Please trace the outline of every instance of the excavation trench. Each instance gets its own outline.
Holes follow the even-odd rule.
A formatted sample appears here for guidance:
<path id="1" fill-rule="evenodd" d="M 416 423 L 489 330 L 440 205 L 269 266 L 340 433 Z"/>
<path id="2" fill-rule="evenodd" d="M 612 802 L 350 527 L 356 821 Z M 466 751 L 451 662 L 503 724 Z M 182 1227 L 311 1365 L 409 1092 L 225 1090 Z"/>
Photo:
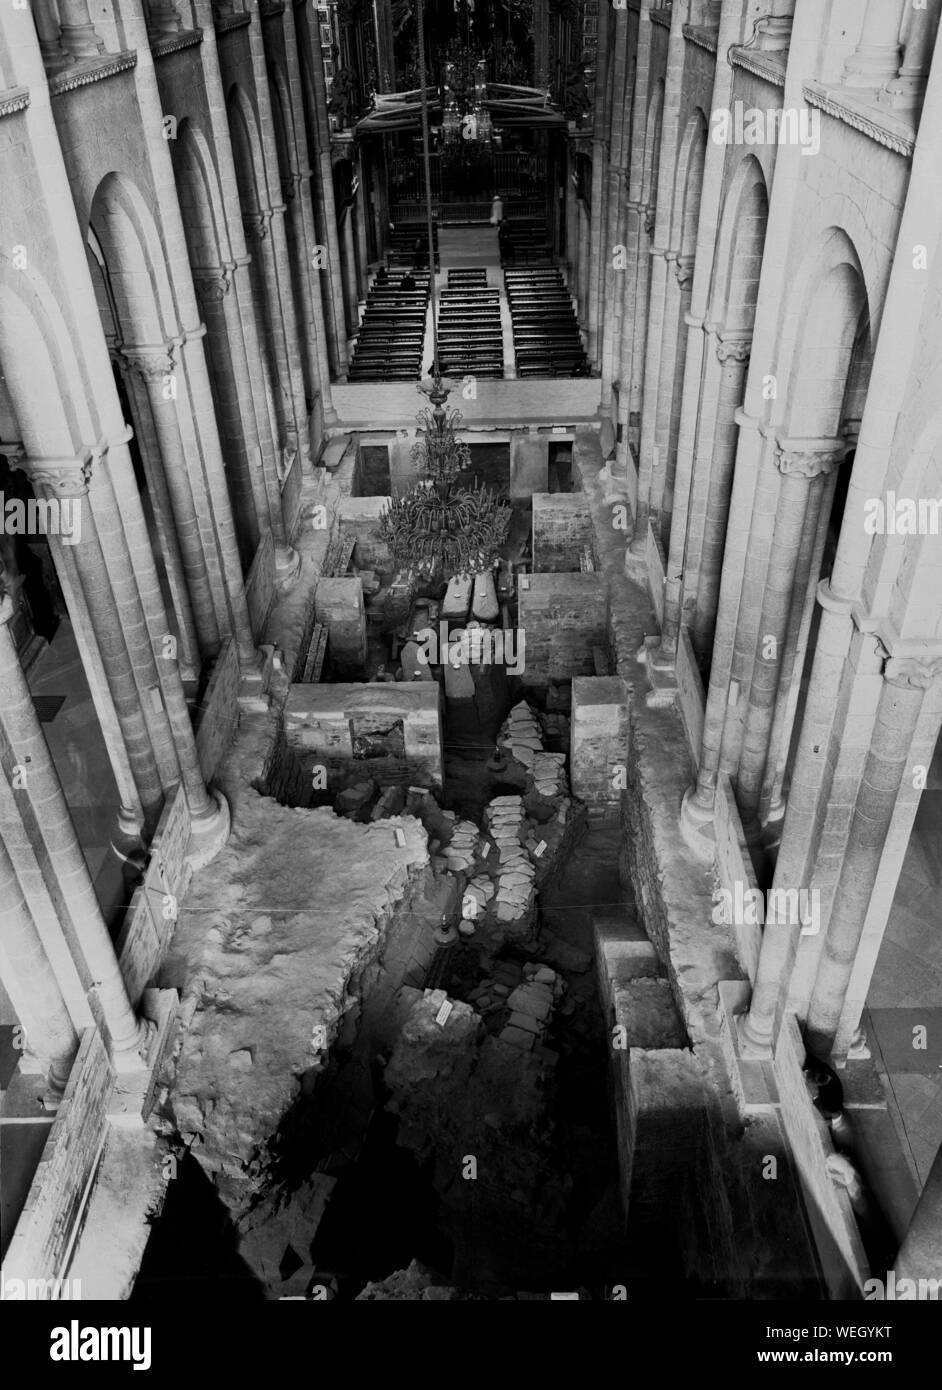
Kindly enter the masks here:
<path id="1" fill-rule="evenodd" d="M 627 1257 L 611 1092 L 610 1039 L 599 1000 L 592 917 L 598 910 L 631 912 L 630 896 L 619 880 L 617 826 L 587 823 L 585 809 L 568 793 L 568 686 L 553 684 L 522 698 L 500 671 L 482 702 L 444 702 L 444 792 L 412 787 L 394 752 L 382 761 L 391 781 L 375 776 L 369 796 L 348 796 L 352 773 L 311 794 L 311 758 L 300 741 L 283 740 L 258 789 L 286 805 L 326 800 L 349 819 L 382 827 L 383 800 L 393 788 L 395 810 L 423 822 L 431 857 L 387 922 L 377 949 L 346 984 L 347 1009 L 317 1066 L 302 1076 L 298 1096 L 267 1143 L 267 1167 L 250 1200 L 228 1216 L 204 1178 L 181 1164 L 177 1192 L 157 1220 L 135 1296 L 160 1297 L 187 1277 L 246 1296 L 352 1298 L 395 1295 L 371 1287 L 418 1262 L 450 1296 L 495 1298 L 576 1290 L 599 1299 L 643 1276 Z"/>

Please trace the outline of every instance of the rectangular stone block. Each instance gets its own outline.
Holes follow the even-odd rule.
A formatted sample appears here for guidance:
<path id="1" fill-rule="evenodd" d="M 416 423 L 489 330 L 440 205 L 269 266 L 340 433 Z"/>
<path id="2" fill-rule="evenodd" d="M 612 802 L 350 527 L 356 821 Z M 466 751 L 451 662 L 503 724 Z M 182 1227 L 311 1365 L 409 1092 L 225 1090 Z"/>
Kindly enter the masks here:
<path id="1" fill-rule="evenodd" d="M 533 568 L 536 573 L 563 572 L 581 572 L 581 559 L 586 546 L 592 547 L 593 531 L 587 497 L 581 493 L 534 493 L 532 500 Z"/>
<path id="2" fill-rule="evenodd" d="M 617 677 L 578 677 L 573 679 L 570 739 L 570 775 L 574 795 L 590 805 L 619 803 L 625 787 L 625 769 L 627 764 L 629 731 L 627 693 L 623 681 Z"/>

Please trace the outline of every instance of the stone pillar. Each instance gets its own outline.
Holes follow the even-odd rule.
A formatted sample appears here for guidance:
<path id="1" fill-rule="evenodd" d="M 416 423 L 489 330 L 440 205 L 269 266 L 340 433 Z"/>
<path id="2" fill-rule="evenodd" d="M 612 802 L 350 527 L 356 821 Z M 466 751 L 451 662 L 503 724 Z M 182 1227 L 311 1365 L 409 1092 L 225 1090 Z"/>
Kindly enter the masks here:
<path id="1" fill-rule="evenodd" d="M 74 57 L 64 49 L 61 42 L 59 21 L 55 0 L 33 0 L 32 12 L 39 40 L 40 53 L 46 73 L 52 76 L 74 63 Z"/>
<path id="2" fill-rule="evenodd" d="M 95 29 L 90 16 L 87 0 L 58 0 L 60 22 L 61 43 L 66 52 L 75 59 L 95 58 L 104 51 L 105 45 Z"/>
<path id="3" fill-rule="evenodd" d="M 778 831 L 770 828 L 769 821 L 777 828 L 784 815 L 785 809 L 782 793 L 818 586 L 826 543 L 837 476 L 836 468 L 825 476 L 824 492 L 818 512 L 816 528 L 809 528 L 802 539 L 794 597 L 790 613 L 782 658 L 759 810 L 764 829 L 764 842 L 768 850 L 777 839 Z"/>
<path id="4" fill-rule="evenodd" d="M 738 436 L 737 412 L 742 406 L 751 347 L 750 339 L 724 339 L 721 335 L 715 347 L 721 370 L 716 407 L 716 422 L 706 495 L 702 498 L 703 516 L 696 590 L 696 603 L 691 622 L 691 636 L 696 653 L 704 656 L 710 651 L 716 617 Z"/>
<path id="5" fill-rule="evenodd" d="M 605 245 L 607 201 L 605 197 L 609 134 L 609 44 L 607 31 L 608 7 L 602 4 L 599 8 L 599 27 L 595 87 L 595 105 L 592 150 L 592 185 L 590 206 L 593 214 L 589 234 L 589 255 L 586 323 L 588 344 L 587 353 L 592 365 L 598 365 L 600 344 L 599 333 L 601 319 L 602 275 L 611 262 Z"/>
<path id="6" fill-rule="evenodd" d="M 868 0 L 860 41 L 854 53 L 845 63 L 843 82 L 847 87 L 878 88 L 896 77 L 900 66 L 900 35 L 903 0 Z"/>
<path id="7" fill-rule="evenodd" d="M 181 357 L 193 423 L 206 422 L 206 426 L 199 428 L 199 444 L 213 529 L 217 540 L 219 562 L 225 587 L 232 632 L 244 673 L 253 676 L 259 671 L 260 659 L 254 643 L 235 535 L 235 527 L 225 477 L 225 469 L 217 430 L 207 364 L 202 342 L 205 327 L 201 324 L 198 329 L 181 333 Z"/>
<path id="8" fill-rule="evenodd" d="M 218 651 L 221 639 L 216 610 L 194 497 L 190 482 L 187 459 L 178 425 L 176 400 L 172 392 L 175 380 L 174 345 L 154 348 L 125 345 L 120 354 L 141 379 L 149 404 L 159 447 L 163 472 L 171 505 L 201 657 L 212 657 Z"/>
<path id="9" fill-rule="evenodd" d="M 825 1059 L 832 1051 L 870 900 L 877 880 L 883 848 L 891 823 L 902 780 L 909 762 L 911 746 L 927 690 L 942 673 L 942 657 L 929 661 L 911 657 L 889 658 L 884 669 L 884 683 L 847 841 L 841 870 L 809 1006 L 806 1033 L 809 1050 Z"/>
<path id="10" fill-rule="evenodd" d="M 25 1032 L 25 1050 L 49 1067 L 47 1077 L 51 1099 L 61 1097 L 65 1089 L 71 1064 L 78 1047 L 78 1037 L 61 990 L 24 896 L 11 859 L 0 837 L 0 979 L 13 1004 L 18 1019 Z M 17 660 L 15 646 L 9 639 L 6 624 L 14 609 L 7 598 L 0 602 L 0 660 Z"/>
<path id="11" fill-rule="evenodd" d="M 358 299 L 365 300 L 368 290 L 368 273 L 369 255 L 368 248 L 366 190 L 362 157 L 359 163 L 359 173 L 355 173 L 357 188 L 355 205 L 356 217 L 357 281 Z"/>
<path id="12" fill-rule="evenodd" d="M 300 447 L 304 420 L 298 416 L 298 404 L 303 405 L 303 385 L 299 394 L 295 392 L 289 353 L 278 263 L 272 232 L 274 213 L 272 207 L 245 215 L 243 219 L 264 305 L 263 322 L 270 349 L 275 378 L 273 382 L 275 401 L 283 443 L 292 447 Z M 290 298 L 290 279 L 286 296 Z"/>
<path id="13" fill-rule="evenodd" d="M 826 581 L 819 586 L 818 596 L 823 608 L 795 768 L 792 775 L 788 809 L 772 887 L 787 889 L 809 885 L 813 872 L 817 845 L 821 836 L 833 769 L 832 760 L 822 754 L 832 743 L 845 741 L 844 727 L 837 722 L 835 696 L 848 665 L 854 628 L 850 604 L 832 600 Z M 748 1012 L 739 1021 L 740 1044 L 747 1056 L 771 1057 L 772 1045 L 787 1000 L 800 937 L 800 926 L 783 924 L 763 933 L 757 971 Z"/>
<path id="14" fill-rule="evenodd" d="M 316 142 L 316 152 L 312 161 L 314 167 L 318 226 L 326 243 L 327 263 L 318 273 L 327 278 L 327 291 L 325 298 L 330 308 L 328 316 L 328 341 L 336 376 L 346 378 L 348 362 L 337 216 L 335 204 L 325 81 L 318 40 L 313 46 L 308 65 L 313 89 L 311 104 Z"/>
<path id="15" fill-rule="evenodd" d="M 296 245 L 302 260 L 301 280 L 305 341 L 311 378 L 319 391 L 326 423 L 334 423 L 337 418 L 332 402 L 327 329 L 321 293 L 323 273 L 314 267 L 314 254 L 317 241 L 311 190 L 312 170 L 304 167 L 295 177 L 296 190 L 290 201 L 290 206 Z"/>
<path id="16" fill-rule="evenodd" d="M 942 1146 L 937 1152 L 925 1184 L 910 1220 L 909 1226 L 894 1263 L 897 1286 L 902 1279 L 938 1281 L 942 1262 Z"/>
<path id="17" fill-rule="evenodd" d="M 182 29 L 181 19 L 172 0 L 147 0 L 148 24 L 148 33 L 155 38 L 178 32 Z"/>
<path id="18" fill-rule="evenodd" d="M 95 638 L 147 827 L 154 829 L 163 803 L 164 787 L 149 727 L 143 712 L 140 693 L 126 639 L 136 640 L 140 636 L 138 626 L 130 614 L 121 615 L 87 493 L 92 463 L 86 459 L 28 459 L 22 463 L 38 496 L 78 506 L 81 519 L 81 540 L 71 547 Z M 62 538 L 53 533 L 49 539 L 54 558 L 64 547 Z M 106 507 L 107 539 L 112 535 L 117 519 Z"/>
<path id="19" fill-rule="evenodd" d="M 348 336 L 355 332 L 359 322 L 356 257 L 352 222 L 353 218 L 353 207 L 351 203 L 342 213 L 342 231 L 343 241 L 342 264 L 342 275 L 345 294 L 345 302 L 347 329 Z"/>
<path id="20" fill-rule="evenodd" d="M 778 52 L 786 51 L 789 47 L 795 6 L 795 0 L 772 0 L 769 15 L 757 23 L 757 45 L 760 50 Z"/>
<path id="21" fill-rule="evenodd" d="M 249 457 L 254 431 L 246 428 L 248 411 L 252 405 L 251 394 L 243 394 L 249 382 L 236 383 L 236 342 L 230 339 L 230 326 L 225 304 L 230 301 L 230 266 L 194 269 L 194 282 L 203 319 L 206 324 L 217 421 L 222 445 L 226 453 L 233 505 L 238 524 L 238 537 L 243 570 L 250 564 L 261 534 L 271 530 L 264 484 L 254 459 Z M 241 325 L 236 322 L 236 336 L 241 337 Z"/>
<path id="22" fill-rule="evenodd" d="M 58 887 L 58 907 L 71 949 L 83 958 L 110 1035 L 115 1063 L 128 1069 L 141 1065 L 140 1050 L 146 1038 L 145 1028 L 134 1014 L 67 805 L 7 626 L 12 606 L 4 613 L 0 604 L 0 706 L 5 733 L 17 762 L 28 768 L 26 787 L 22 793 L 45 847 L 35 846 L 45 876 L 53 876 Z"/>
<path id="23" fill-rule="evenodd" d="M 616 246 L 622 244 L 625 233 L 625 151 L 629 108 L 626 99 L 628 15 L 625 10 L 615 11 L 611 133 L 607 177 L 609 186 L 607 232 L 601 271 L 607 282 L 617 281 L 624 271 L 615 272 L 613 268 L 613 253 Z M 611 408 L 614 369 L 615 301 L 605 284 L 603 289 L 601 366 L 602 370 L 601 403 L 604 412 Z"/>
<path id="24" fill-rule="evenodd" d="M 775 510 L 775 522 L 769 550 L 770 561 L 761 604 L 735 792 L 747 838 L 754 841 L 758 832 L 758 809 L 781 670 L 785 654 L 789 617 L 797 592 L 802 607 L 809 578 L 811 558 L 824 499 L 831 495 L 825 481 L 845 454 L 844 442 L 832 441 L 780 441 L 777 462 L 782 478 Z"/>
<path id="25" fill-rule="evenodd" d="M 906 8 L 907 19 L 904 34 L 904 57 L 897 76 L 886 83 L 877 100 L 903 110 L 915 111 L 921 104 L 924 95 L 938 30 L 940 13 L 940 0 L 926 0 L 925 8 L 916 8 L 911 2 Z"/>
<path id="26" fill-rule="evenodd" d="M 115 352 L 115 361 L 121 373 L 133 415 L 136 440 L 145 475 L 157 539 L 163 560 L 179 638 L 181 667 L 189 679 L 198 679 L 200 667 L 200 648 L 174 516 L 161 457 L 160 446 L 144 381 L 138 371 L 132 370 L 128 361 L 120 352 Z"/>

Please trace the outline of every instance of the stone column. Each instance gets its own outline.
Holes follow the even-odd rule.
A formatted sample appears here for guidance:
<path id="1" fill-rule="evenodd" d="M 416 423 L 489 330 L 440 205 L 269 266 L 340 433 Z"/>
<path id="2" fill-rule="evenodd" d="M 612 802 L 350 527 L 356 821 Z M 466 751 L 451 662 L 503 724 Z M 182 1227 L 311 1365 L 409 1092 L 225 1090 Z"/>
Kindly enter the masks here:
<path id="1" fill-rule="evenodd" d="M 188 679 L 197 679 L 201 665 L 199 644 L 173 512 L 161 457 L 160 447 L 145 385 L 140 373 L 131 369 L 128 360 L 119 352 L 115 352 L 115 361 L 121 374 L 132 410 L 138 449 L 145 475 L 158 543 L 163 560 L 180 642 L 180 664 Z"/>
<path id="2" fill-rule="evenodd" d="M 60 37 L 60 26 L 55 0 L 33 0 L 32 10 L 34 21 L 39 39 L 40 52 L 46 73 L 52 76 L 74 63 L 74 57 L 63 48 Z"/>
<path id="3" fill-rule="evenodd" d="M 58 0 L 62 45 L 66 52 L 76 59 L 93 58 L 98 56 L 104 51 L 105 45 L 95 29 L 90 16 L 87 0 Z"/>
<path id="4" fill-rule="evenodd" d="M 92 627 L 147 827 L 153 830 L 163 805 L 164 786 L 127 643 L 128 636 L 134 641 L 139 634 L 132 616 L 119 610 L 87 491 L 92 467 L 89 459 L 28 459 L 22 465 L 38 495 L 60 504 L 68 500 L 81 518 L 81 540 L 71 547 Z M 51 532 L 49 539 L 54 558 L 64 547 L 62 538 Z M 117 519 L 105 510 L 109 535 Z"/>
<path id="5" fill-rule="evenodd" d="M 942 1263 L 942 1147 L 940 1147 L 913 1213 L 906 1234 L 895 1259 L 894 1268 L 897 1284 L 903 1279 L 938 1281 Z"/>
<path id="6" fill-rule="evenodd" d="M 302 281 L 302 295 L 305 312 L 304 335 L 308 353 L 311 375 L 319 390 L 324 412 L 325 424 L 335 422 L 337 418 L 332 402 L 327 328 L 321 295 L 322 272 L 314 268 L 314 253 L 317 239 L 314 219 L 311 184 L 313 175 L 311 168 L 304 168 L 296 176 L 296 192 L 291 201 L 291 211 L 294 223 L 296 243 L 303 262 Z"/>
<path id="7" fill-rule="evenodd" d="M 359 163 L 359 173 L 354 172 L 357 180 L 357 189 L 355 205 L 356 217 L 357 281 L 358 296 L 359 300 L 365 300 L 368 290 L 368 276 L 369 254 L 368 249 L 366 192 L 363 161 L 361 156 Z"/>
<path id="8" fill-rule="evenodd" d="M 609 141 L 609 45 L 606 27 L 608 16 L 608 6 L 599 5 L 599 30 L 596 66 L 594 123 L 592 145 L 592 185 L 590 206 L 593 214 L 589 234 L 589 253 L 587 307 L 586 318 L 589 360 L 595 365 L 599 364 L 601 310 L 603 277 L 611 263 L 605 243 L 607 203 L 605 196 Z"/>
<path id="9" fill-rule="evenodd" d="M 628 108 L 626 101 L 628 15 L 625 10 L 615 12 L 611 135 L 607 173 L 609 191 L 606 245 L 604 249 L 602 272 L 613 289 L 617 290 L 622 272 L 613 270 L 613 254 L 615 246 L 620 245 L 625 234 L 625 160 Z M 611 408 L 614 367 L 615 304 L 617 296 L 606 292 L 603 286 L 603 317 L 601 364 L 602 370 L 601 403 L 604 412 Z"/>
<path id="10" fill-rule="evenodd" d="M 160 451 L 163 473 L 167 486 L 201 655 L 205 658 L 215 655 L 220 645 L 220 633 L 196 506 L 189 478 L 188 463 L 179 430 L 175 395 L 174 346 L 170 345 L 152 347 L 125 345 L 120 354 L 141 379 L 148 399 Z"/>
<path id="11" fill-rule="evenodd" d="M 844 456 L 844 441 L 784 441 L 779 444 L 777 463 L 782 476 L 775 512 L 775 523 L 769 551 L 770 561 L 761 604 L 735 792 L 747 837 L 754 841 L 758 832 L 758 810 L 782 663 L 785 656 L 789 616 L 797 592 L 803 604 L 823 499 L 830 494 L 825 480 Z"/>
<path id="12" fill-rule="evenodd" d="M 225 477 L 225 470 L 216 426 L 207 364 L 202 342 L 205 326 L 181 333 L 181 354 L 192 419 L 199 429 L 199 444 L 213 529 L 217 540 L 219 561 L 225 587 L 232 632 L 244 674 L 254 679 L 258 672 L 261 660 L 254 643 L 235 535 L 235 527 Z"/>
<path id="13" fill-rule="evenodd" d="M 342 231 L 343 241 L 342 264 L 342 276 L 344 286 L 348 336 L 355 332 L 359 322 L 356 258 L 352 223 L 353 217 L 353 207 L 351 203 L 342 213 Z"/>
<path id="14" fill-rule="evenodd" d="M 915 111 L 921 104 L 925 91 L 939 24 L 940 0 L 926 0 L 925 8 L 916 8 L 911 2 L 907 7 L 907 26 L 904 33 L 904 56 L 898 75 L 886 83 L 877 100 L 898 109 Z"/>
<path id="15" fill-rule="evenodd" d="M 78 1048 L 78 1037 L 61 990 L 24 896 L 11 859 L 0 837 L 0 978 L 13 1004 L 18 1019 L 25 1032 L 25 1051 L 49 1066 L 47 1079 L 52 1102 L 64 1093 L 72 1060 Z M 0 602 L 0 661 L 17 660 L 15 644 L 10 640 L 6 625 L 13 611 L 12 604 L 6 598 Z M 0 686 L 4 678 L 0 670 Z"/>
<path id="16" fill-rule="evenodd" d="M 795 0 L 771 0 L 769 15 L 757 24 L 757 45 L 760 50 L 778 52 L 786 51 L 789 47 L 795 6 Z"/>
<path id="17" fill-rule="evenodd" d="M 716 355 L 721 367 L 716 406 L 716 421 L 706 494 L 701 498 L 703 515 L 696 589 L 696 603 L 691 622 L 691 638 L 697 654 L 705 656 L 710 650 L 715 625 L 738 436 L 737 411 L 742 407 L 752 339 L 724 339 L 721 335 L 716 346 Z"/>
<path id="18" fill-rule="evenodd" d="M 172 0 L 147 0 L 148 26 L 148 31 L 154 38 L 178 32 L 182 29 L 181 19 Z"/>
<path id="19" fill-rule="evenodd" d="M 134 1014 L 67 805 L 35 709 L 26 678 L 19 663 L 8 627 L 10 610 L 4 615 L 0 604 L 0 704 L 5 732 L 17 762 L 28 769 L 26 786 L 22 794 L 45 846 L 35 845 L 46 881 L 54 879 L 58 892 L 54 895 L 70 947 L 84 961 L 110 1035 L 115 1063 L 130 1070 L 141 1065 L 140 1050 L 146 1039 L 146 1030 Z"/>
<path id="20" fill-rule="evenodd" d="M 232 424 L 241 430 L 244 443 L 244 465 L 254 502 L 254 512 L 262 535 L 271 530 L 275 544 L 276 564 L 279 569 L 294 572 L 299 558 L 287 543 L 275 457 L 275 445 L 271 433 L 267 402 L 259 402 L 253 389 L 253 373 L 250 367 L 250 347 L 255 346 L 254 361 L 258 361 L 257 341 L 251 345 L 245 340 L 251 314 L 241 314 L 234 287 L 238 266 L 231 265 L 222 268 L 210 278 L 201 278 L 196 282 L 210 331 L 214 315 L 221 319 L 220 330 L 225 333 L 232 379 L 233 404 L 240 418 Z M 252 320 L 251 331 L 254 338 L 255 325 Z"/>
<path id="21" fill-rule="evenodd" d="M 836 468 L 825 476 L 824 492 L 818 512 L 816 529 L 809 528 L 803 537 L 793 604 L 790 612 L 781 666 L 759 811 L 764 828 L 764 842 L 769 849 L 778 835 L 771 831 L 768 822 L 778 826 L 784 816 L 785 808 L 782 792 L 818 586 L 826 543 L 837 476 Z"/>
<path id="22" fill-rule="evenodd" d="M 902 780 L 909 762 L 911 746 L 927 690 L 942 673 L 942 658 L 923 660 L 913 657 L 889 658 L 884 669 L 884 684 L 848 838 L 808 1012 L 806 1035 L 809 1050 L 825 1059 L 832 1051 L 869 903 L 878 875 L 882 851 L 891 823 Z"/>
<path id="23" fill-rule="evenodd" d="M 868 0 L 860 41 L 854 53 L 845 63 L 843 82 L 847 87 L 878 88 L 897 76 L 901 58 L 900 40 L 903 0 Z"/>
<path id="24" fill-rule="evenodd" d="M 318 271 L 321 276 L 326 277 L 327 287 L 325 299 L 331 309 L 328 315 L 328 342 L 336 375 L 345 379 L 348 367 L 348 362 L 337 216 L 335 205 L 325 80 L 318 41 L 313 47 L 308 64 L 313 92 L 310 99 L 316 143 L 316 152 L 312 150 L 317 202 L 317 223 L 325 242 L 327 264 Z"/>
<path id="25" fill-rule="evenodd" d="M 206 324 L 214 401 L 221 442 L 226 454 L 233 506 L 238 523 L 238 538 L 243 570 L 250 564 L 261 535 L 270 529 L 264 484 L 254 460 L 249 457 L 254 431 L 247 428 L 247 410 L 251 410 L 252 400 L 243 393 L 249 382 L 236 383 L 236 343 L 230 339 L 229 319 L 224 306 L 229 297 L 231 264 L 224 267 L 204 267 L 194 270 L 194 282 L 203 320 Z M 241 337 L 241 325 L 236 324 L 237 336 Z"/>

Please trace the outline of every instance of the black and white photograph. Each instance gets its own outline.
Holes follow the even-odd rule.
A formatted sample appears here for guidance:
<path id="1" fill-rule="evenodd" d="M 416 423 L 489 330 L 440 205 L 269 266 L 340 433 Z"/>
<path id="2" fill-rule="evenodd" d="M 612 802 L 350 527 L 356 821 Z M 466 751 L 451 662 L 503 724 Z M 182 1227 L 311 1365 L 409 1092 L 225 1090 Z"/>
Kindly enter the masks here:
<path id="1" fill-rule="evenodd" d="M 336 1336 L 344 1362 L 359 1350 L 356 1302 L 622 1302 L 594 1324 L 670 1369 L 814 1364 L 912 1366 L 931 1319 L 942 1280 L 942 0 L 0 0 L 0 1301 L 25 1305 L 5 1336 L 51 1374 L 239 1370 L 244 1346 L 271 1375 Z M 452 1374 L 453 1331 L 429 1316 L 428 1374 Z M 507 1321 L 552 1358 L 564 1322 Z"/>

